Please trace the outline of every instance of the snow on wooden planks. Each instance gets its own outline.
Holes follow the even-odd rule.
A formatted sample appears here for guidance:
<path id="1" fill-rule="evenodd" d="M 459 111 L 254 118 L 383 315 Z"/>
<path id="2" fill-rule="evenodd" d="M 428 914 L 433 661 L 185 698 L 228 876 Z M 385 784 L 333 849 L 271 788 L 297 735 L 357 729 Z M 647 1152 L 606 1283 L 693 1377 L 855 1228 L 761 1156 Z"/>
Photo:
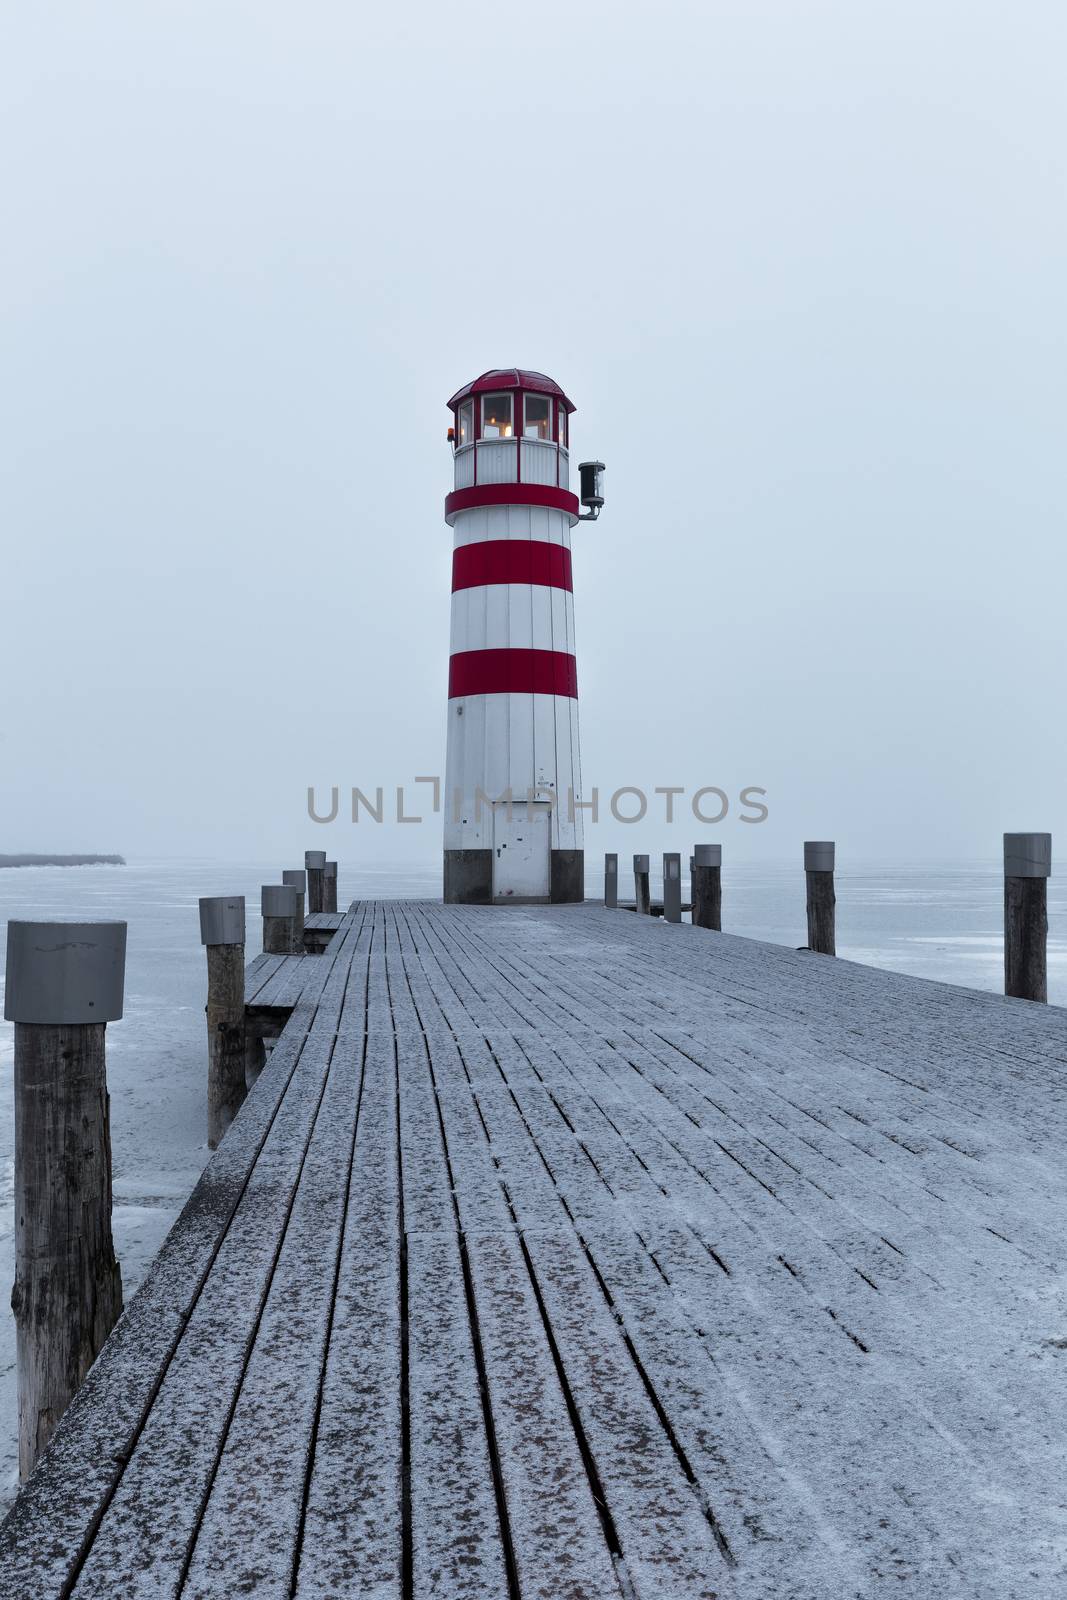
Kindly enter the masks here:
<path id="1" fill-rule="evenodd" d="M 249 969 L 248 1003 L 292 1011 L 267 1067 L 0 1534 L 0 1596 L 354 1596 L 369 1600 L 825 1600 L 839 1596 L 1050 1597 L 1063 1586 L 1067 1309 L 1060 1243 L 1066 1222 L 1067 1040 L 1061 1013 L 592 907 L 479 909 L 400 902 L 354 905 L 321 957 L 258 958 Z"/>

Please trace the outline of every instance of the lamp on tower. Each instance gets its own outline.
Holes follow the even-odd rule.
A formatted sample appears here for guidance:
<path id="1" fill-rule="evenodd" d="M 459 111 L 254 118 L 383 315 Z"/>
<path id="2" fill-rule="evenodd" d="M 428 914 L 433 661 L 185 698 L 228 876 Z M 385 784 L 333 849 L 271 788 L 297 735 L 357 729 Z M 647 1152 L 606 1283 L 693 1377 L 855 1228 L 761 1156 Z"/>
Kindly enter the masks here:
<path id="1" fill-rule="evenodd" d="M 577 520 L 596 520 L 604 503 L 602 476 L 605 469 L 605 464 L 597 460 L 579 463 L 580 491 L 580 502 L 587 509 Z"/>

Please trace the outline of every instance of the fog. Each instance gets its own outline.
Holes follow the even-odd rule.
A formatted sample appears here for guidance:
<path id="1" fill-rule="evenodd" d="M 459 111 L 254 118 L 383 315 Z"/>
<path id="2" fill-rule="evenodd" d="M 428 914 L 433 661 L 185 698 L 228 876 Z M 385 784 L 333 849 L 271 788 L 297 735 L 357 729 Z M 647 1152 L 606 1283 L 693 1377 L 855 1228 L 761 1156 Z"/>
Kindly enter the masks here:
<path id="1" fill-rule="evenodd" d="M 1061 6 L 958 3 L 444 4 L 101 3 L 7 7 L 0 28 L 0 159 L 3 175 L 0 521 L 4 530 L 0 849 L 292 857 L 307 845 L 350 860 L 434 860 L 440 825 L 352 824 L 344 796 L 443 772 L 451 543 L 442 512 L 451 472 L 445 399 L 484 368 L 517 363 L 551 373 L 575 401 L 574 448 L 607 462 L 605 513 L 574 533 L 574 573 L 585 790 L 721 786 L 733 804 L 719 827 L 664 823 L 661 798 L 641 826 L 587 826 L 586 851 L 680 848 L 714 837 L 737 859 L 794 856 L 803 837 L 836 838 L 842 859 L 994 856 L 1004 829 L 1064 829 L 1063 667 L 1065 331 L 1065 15 Z M 335 784 L 343 796 L 336 824 L 308 821 L 307 787 L 324 802 Z M 736 798 L 746 785 L 766 790 L 767 821 L 745 825 Z"/>

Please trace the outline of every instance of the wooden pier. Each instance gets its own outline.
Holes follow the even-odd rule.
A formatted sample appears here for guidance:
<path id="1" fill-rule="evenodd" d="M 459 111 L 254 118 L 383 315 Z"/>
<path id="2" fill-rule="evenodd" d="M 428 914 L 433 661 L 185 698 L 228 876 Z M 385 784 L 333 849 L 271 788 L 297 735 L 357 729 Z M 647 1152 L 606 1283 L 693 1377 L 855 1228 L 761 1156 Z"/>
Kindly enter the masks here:
<path id="1" fill-rule="evenodd" d="M 1006 1600 L 1062 1594 L 1067 1553 L 1067 1273 L 1067 1038 L 1063 1012 L 592 906 L 494 909 L 392 901 L 362 904 L 307 929 L 330 940 L 320 955 L 259 956 L 248 969 L 248 1014 L 276 1036 L 259 1079 L 0 1532 L 0 1597 L 349 1596 L 370 1600 L 818 1600 L 873 1596 Z"/>

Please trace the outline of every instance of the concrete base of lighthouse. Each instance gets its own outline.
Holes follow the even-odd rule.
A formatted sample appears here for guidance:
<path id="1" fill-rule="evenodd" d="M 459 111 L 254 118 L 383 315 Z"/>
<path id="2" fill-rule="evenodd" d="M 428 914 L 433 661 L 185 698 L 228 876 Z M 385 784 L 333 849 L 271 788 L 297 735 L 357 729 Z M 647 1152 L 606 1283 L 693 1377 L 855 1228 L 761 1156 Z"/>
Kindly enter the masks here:
<path id="1" fill-rule="evenodd" d="M 444 851 L 444 903 L 473 904 L 487 904 L 492 902 L 492 851 L 488 849 L 453 849 Z"/>
<path id="2" fill-rule="evenodd" d="M 551 899 L 553 903 L 574 903 L 584 901 L 584 850 L 551 850 Z"/>
<path id="3" fill-rule="evenodd" d="M 492 904 L 492 851 L 485 849 L 454 849 L 444 851 L 444 902 L 463 904 Z M 576 903 L 584 900 L 584 852 L 580 850 L 553 850 L 551 851 L 550 894 L 552 903 Z M 522 904 L 531 902 L 518 899 L 498 903 Z"/>

